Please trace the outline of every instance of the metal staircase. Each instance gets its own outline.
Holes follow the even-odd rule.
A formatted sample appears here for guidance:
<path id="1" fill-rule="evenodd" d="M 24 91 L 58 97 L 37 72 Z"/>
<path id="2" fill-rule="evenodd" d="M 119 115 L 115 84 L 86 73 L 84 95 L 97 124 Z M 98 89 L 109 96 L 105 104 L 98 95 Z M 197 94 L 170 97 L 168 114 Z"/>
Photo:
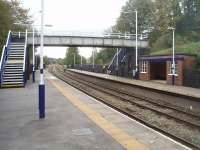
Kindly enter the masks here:
<path id="1" fill-rule="evenodd" d="M 116 71 L 119 71 L 122 63 L 126 61 L 127 55 L 126 54 L 126 50 L 125 49 L 121 49 L 118 51 L 119 52 L 115 54 L 109 66 L 108 67 L 108 74 L 116 74 Z M 117 62 L 118 60 L 118 64 Z"/>
<path id="2" fill-rule="evenodd" d="M 26 59 L 27 51 L 26 53 L 27 34 L 27 30 L 26 33 L 17 33 L 19 34 L 9 32 L 6 45 L 4 47 L 2 54 L 0 65 L 0 79 L 1 87 L 21 87 L 25 86 L 26 80 Z"/>

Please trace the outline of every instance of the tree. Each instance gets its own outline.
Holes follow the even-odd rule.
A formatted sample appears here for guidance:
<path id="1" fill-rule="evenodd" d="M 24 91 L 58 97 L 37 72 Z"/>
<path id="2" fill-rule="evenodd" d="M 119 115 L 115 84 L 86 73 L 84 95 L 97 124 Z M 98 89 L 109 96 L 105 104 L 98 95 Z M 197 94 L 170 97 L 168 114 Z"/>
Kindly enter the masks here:
<path id="1" fill-rule="evenodd" d="M 151 37 L 150 38 L 150 43 L 155 49 L 166 48 L 171 47 L 172 42 L 171 39 L 171 31 L 168 30 L 168 27 L 174 27 L 176 30 L 176 43 L 181 44 L 192 41 L 198 41 L 200 38 L 200 30 L 199 26 L 200 22 L 200 0 L 164 0 L 166 1 L 160 0 L 155 0 L 155 4 L 156 10 L 155 17 L 156 21 L 155 25 L 154 30 Z"/>
<path id="2" fill-rule="evenodd" d="M 116 52 L 116 49 L 114 48 L 106 48 L 102 49 L 98 52 L 96 53 L 95 60 L 95 64 L 105 65 L 109 65 L 113 57 Z"/>
<path id="3" fill-rule="evenodd" d="M 43 59 L 44 63 L 46 66 L 50 64 L 50 62 L 48 56 L 44 56 Z"/>
<path id="4" fill-rule="evenodd" d="M 81 56 L 79 54 L 78 48 L 74 47 L 69 47 L 66 52 L 66 55 L 64 61 L 66 66 L 67 64 L 67 67 L 70 67 L 74 65 L 74 58 L 75 60 L 75 64 L 81 64 Z M 82 63 L 85 64 L 86 62 L 86 60 L 83 56 L 82 58 Z"/>
<path id="5" fill-rule="evenodd" d="M 138 12 L 138 29 L 139 33 L 150 28 L 150 27 L 154 26 L 154 10 L 155 12 L 154 3 L 153 4 L 152 0 L 129 0 L 126 4 L 126 5 L 122 7 L 122 11 L 119 18 L 118 17 L 116 25 L 114 28 L 115 31 L 135 33 L 135 10 L 139 11 Z"/>
<path id="6" fill-rule="evenodd" d="M 12 18 L 12 10 L 10 8 L 10 3 L 6 1 L 0 1 L 0 55 L 1 53 L 2 48 L 5 43 L 8 31 L 10 30 L 8 29 L 11 29 L 13 21 Z"/>
<path id="7" fill-rule="evenodd" d="M 16 31 L 24 31 L 24 30 L 21 26 L 17 25 L 16 24 L 16 23 L 25 24 L 30 24 L 32 23 L 31 18 L 28 14 L 29 10 L 27 9 L 22 8 L 21 4 L 19 0 L 14 0 L 8 1 L 4 0 L 0 0 L 0 55 L 1 53 L 2 48 L 5 43 L 7 36 L 9 30 Z"/>
<path id="8" fill-rule="evenodd" d="M 172 43 L 171 32 L 167 27 L 172 27 L 176 28 L 176 43 L 181 44 L 192 41 L 196 41 L 200 40 L 200 26 L 199 28 L 200 20 L 200 0 L 129 0 L 122 8 L 122 12 L 117 20 L 116 25 L 112 28 L 111 32 L 122 32 L 135 33 L 135 14 L 134 10 L 137 9 L 138 11 L 138 32 L 140 33 L 145 30 L 150 31 L 149 42 L 150 46 L 154 49 L 167 48 L 171 47 Z M 148 30 L 150 28 L 153 30 Z"/>

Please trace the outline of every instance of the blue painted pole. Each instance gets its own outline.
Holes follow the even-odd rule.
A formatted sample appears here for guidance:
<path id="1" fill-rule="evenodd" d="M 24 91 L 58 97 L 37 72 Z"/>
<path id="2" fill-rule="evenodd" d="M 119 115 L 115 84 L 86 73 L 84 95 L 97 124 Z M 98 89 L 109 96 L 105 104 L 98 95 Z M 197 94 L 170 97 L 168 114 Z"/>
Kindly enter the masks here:
<path id="1" fill-rule="evenodd" d="M 33 28 L 32 31 L 33 31 L 32 35 L 33 33 L 33 38 L 32 45 L 33 43 L 32 47 L 33 51 L 33 57 L 32 59 L 33 61 L 32 60 L 33 64 L 32 68 L 33 66 L 32 71 L 32 79 L 34 84 L 35 80 L 35 50 L 34 37 L 34 26 L 31 28 Z"/>
<path id="2" fill-rule="evenodd" d="M 45 117 L 45 85 L 44 84 L 40 84 L 39 87 L 39 117 L 40 119 L 44 119 Z"/>
<path id="3" fill-rule="evenodd" d="M 33 67 L 32 76 L 33 84 L 35 81 L 35 74 L 34 65 Z"/>
<path id="4" fill-rule="evenodd" d="M 44 0 L 41 0 L 41 8 L 42 6 L 41 13 L 41 38 L 40 53 L 40 76 L 39 91 L 39 117 L 40 119 L 44 119 L 45 117 L 45 89 L 44 78 L 43 63 L 43 41 L 44 35 L 43 35 L 44 19 Z"/>

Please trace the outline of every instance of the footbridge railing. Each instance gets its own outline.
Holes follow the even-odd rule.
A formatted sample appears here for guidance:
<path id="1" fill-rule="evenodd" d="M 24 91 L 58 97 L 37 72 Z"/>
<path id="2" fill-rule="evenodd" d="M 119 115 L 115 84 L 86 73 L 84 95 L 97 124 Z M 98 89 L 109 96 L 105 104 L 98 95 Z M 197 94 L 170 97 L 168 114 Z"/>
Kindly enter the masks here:
<path id="1" fill-rule="evenodd" d="M 101 33 L 95 32 L 97 33 L 91 32 L 78 32 L 58 31 L 51 31 L 47 30 L 45 31 L 44 32 L 44 45 L 47 46 L 67 46 L 86 47 L 122 47 L 120 48 L 127 47 L 135 47 L 136 45 L 136 36 L 135 34 L 121 33 Z M 138 37 L 138 47 L 141 48 L 148 48 L 148 35 L 146 34 L 139 34 Z M 39 32 L 35 32 L 34 44 L 39 47 L 40 41 L 40 32 L 38 31 Z M 33 39 L 32 32 L 28 32 L 28 45 L 32 45 L 33 41 Z"/>
<path id="2" fill-rule="evenodd" d="M 9 47 L 11 39 L 11 31 L 9 31 L 8 34 L 7 38 L 6 45 L 4 45 L 1 56 L 0 65 L 0 86 L 2 84 L 3 70 L 4 72 L 5 61 L 6 61 L 9 49 Z"/>
<path id="3" fill-rule="evenodd" d="M 114 33 L 102 32 L 104 33 L 100 32 L 88 32 L 72 31 L 58 31 L 44 30 L 44 36 L 61 36 L 78 37 L 86 37 L 107 38 L 125 39 L 136 39 L 136 35 L 135 34 L 125 33 Z M 146 34 L 138 34 L 138 40 L 147 40 L 148 38 L 148 34 L 144 33 Z M 40 32 L 38 31 L 36 31 L 35 34 L 35 36 L 40 36 Z M 31 33 L 32 35 L 32 31 L 29 31 L 29 37 Z"/>

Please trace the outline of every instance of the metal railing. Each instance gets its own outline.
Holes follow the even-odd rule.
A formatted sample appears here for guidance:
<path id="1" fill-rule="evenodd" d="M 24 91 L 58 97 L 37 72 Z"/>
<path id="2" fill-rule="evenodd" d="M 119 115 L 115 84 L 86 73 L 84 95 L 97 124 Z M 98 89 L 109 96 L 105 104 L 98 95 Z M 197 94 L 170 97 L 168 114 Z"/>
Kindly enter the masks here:
<path id="1" fill-rule="evenodd" d="M 11 31 L 9 30 L 7 38 L 6 45 L 4 45 L 1 57 L 0 64 L 0 86 L 2 82 L 2 80 L 3 72 L 5 63 L 4 63 L 6 60 L 8 54 L 10 39 L 11 41 Z"/>
<path id="2" fill-rule="evenodd" d="M 26 29 L 25 35 L 25 39 L 24 50 L 24 54 L 23 67 L 23 75 L 24 85 L 26 81 L 25 75 L 26 76 L 25 72 L 26 72 L 25 68 L 26 70 L 26 60 L 27 46 L 27 35 L 28 33 Z"/>
<path id="3" fill-rule="evenodd" d="M 84 37 L 101 38 L 110 38 L 121 39 L 134 40 L 136 39 L 136 35 L 135 34 L 125 33 L 107 33 L 103 32 L 105 33 L 97 32 L 87 32 L 71 31 L 60 31 L 48 30 L 44 30 L 44 36 L 51 36 L 66 37 L 64 36 L 73 37 Z M 138 34 L 138 39 L 140 40 L 144 40 L 148 39 L 148 34 L 144 33 L 142 34 Z M 35 31 L 35 37 L 40 36 L 40 31 Z M 31 36 L 33 32 L 31 31 L 29 31 L 28 34 L 28 36 Z"/>

